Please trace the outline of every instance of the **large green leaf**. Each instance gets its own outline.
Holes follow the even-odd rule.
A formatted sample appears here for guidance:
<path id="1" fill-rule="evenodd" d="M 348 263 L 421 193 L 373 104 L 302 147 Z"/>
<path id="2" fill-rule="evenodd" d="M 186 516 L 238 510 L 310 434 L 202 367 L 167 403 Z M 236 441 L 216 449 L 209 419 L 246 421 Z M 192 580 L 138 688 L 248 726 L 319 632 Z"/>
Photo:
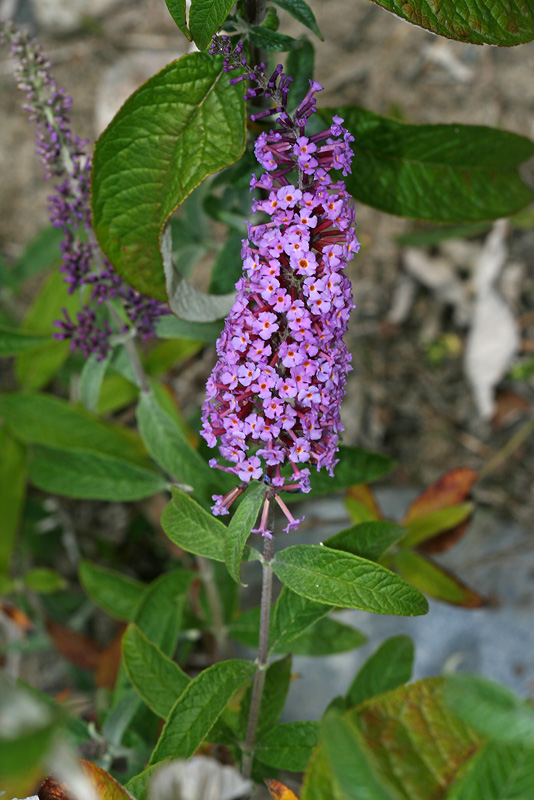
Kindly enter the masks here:
<path id="1" fill-rule="evenodd" d="M 259 513 L 264 503 L 266 491 L 264 484 L 255 484 L 248 489 L 227 528 L 224 543 L 224 559 L 229 572 L 236 583 L 240 583 L 240 577 L 239 573 L 245 545 L 258 518 Z"/>
<path id="2" fill-rule="evenodd" d="M 385 520 L 378 520 L 360 523 L 342 531 L 328 538 L 323 544 L 333 549 L 351 553 L 373 561 L 378 561 L 387 551 L 393 545 L 406 535 L 406 529 L 395 523 Z"/>
<path id="3" fill-rule="evenodd" d="M 238 660 L 231 660 L 218 663 L 207 669 L 191 681 L 173 707 L 150 759 L 151 765 L 170 757 L 175 758 L 189 758 L 205 740 L 213 726 L 237 689 L 250 680 L 256 669 L 254 663 Z"/>
<path id="4" fill-rule="evenodd" d="M 505 745 L 489 741 L 474 758 L 469 761 L 447 794 L 446 800 L 502 800 L 531 800 L 534 790 L 534 754 L 532 749 L 514 745 Z"/>
<path id="5" fill-rule="evenodd" d="M 368 800 L 396 800 L 398 795 L 380 773 L 373 761 L 372 757 L 358 728 L 352 721 L 342 717 L 336 712 L 328 712 L 324 718 L 321 726 L 325 752 L 334 780 L 341 788 L 347 800 L 360 800 L 364 797 Z"/>
<path id="6" fill-rule="evenodd" d="M 371 751 L 374 770 L 403 800 L 441 800 L 463 766 L 477 751 L 482 741 L 476 733 L 453 715 L 445 701 L 444 679 L 434 678 L 403 686 L 370 699 L 344 715 L 343 720 L 361 732 L 361 737 L 356 733 L 358 743 Z M 333 800 L 346 800 L 347 794 L 341 793 L 331 771 L 322 746 L 313 756 L 306 775 L 301 800 L 323 800 L 327 797 Z M 374 797 L 374 795 L 362 793 L 362 797 Z M 484 797 L 475 793 L 473 800 Z"/>
<path id="7" fill-rule="evenodd" d="M 235 3 L 234 0 L 192 0 L 189 16 L 189 28 L 195 42 L 200 50 L 204 50 L 210 44 L 212 37 L 217 31 L 226 18 Z"/>
<path id="8" fill-rule="evenodd" d="M 315 623 L 331 611 L 331 606 L 315 602 L 296 593 L 284 585 L 278 598 L 274 609 L 270 633 L 270 647 L 273 652 L 279 651 L 305 632 Z"/>
<path id="9" fill-rule="evenodd" d="M 122 650 L 126 671 L 132 684 L 140 696 L 155 713 L 163 719 L 167 719 L 176 701 L 191 680 L 176 663 L 162 653 L 160 649 L 146 638 L 136 626 L 132 624 L 127 629 L 122 640 Z"/>
<path id="10" fill-rule="evenodd" d="M 17 354 L 41 348 L 45 345 L 51 342 L 50 336 L 45 334 L 36 334 L 22 330 L 0 326 L 0 357 L 17 355 Z"/>
<path id="11" fill-rule="evenodd" d="M 126 102 L 97 142 L 94 157 L 92 194 L 94 227 L 101 246 L 119 274 L 138 290 L 163 300 L 166 296 L 160 238 L 165 223 L 173 211 L 205 177 L 238 160 L 245 147 L 245 116 L 241 85 L 231 86 L 222 68 L 222 58 L 192 52 L 170 64 L 140 87 Z"/>
<path id="12" fill-rule="evenodd" d="M 294 655 L 313 656 L 328 656 L 349 651 L 362 646 L 366 641 L 366 637 L 358 630 L 329 617 L 325 617 L 319 620 L 288 644 L 282 648 L 278 647 L 278 651 L 289 652 Z"/>
<path id="13" fill-rule="evenodd" d="M 87 412 L 51 395 L 31 392 L 18 392 L 0 396 L 0 413 L 5 423 L 21 441 L 34 445 L 42 445 L 63 450 L 82 450 L 127 460 L 142 466 L 149 466 L 148 460 L 143 454 L 142 446 L 138 437 L 117 426 L 106 424 Z"/>
<path id="14" fill-rule="evenodd" d="M 399 0 L 372 0 L 377 4 L 407 21 L 439 35 L 459 41 L 477 44 L 489 44 L 505 46 L 516 45 L 534 40 L 534 8 L 529 0 L 465 0 L 461 2 L 454 0 L 442 0 L 438 3 L 421 0 L 413 0 L 409 3 Z"/>
<path id="15" fill-rule="evenodd" d="M 26 494 L 26 448 L 8 432 L 5 427 L 0 427 L 0 434 L 0 560 L 0 573 L 6 573 L 9 569 L 13 549 Z"/>
<path id="16" fill-rule="evenodd" d="M 314 747 L 319 743 L 319 727 L 317 722 L 311 721 L 282 723 L 273 727 L 260 738 L 255 750 L 255 756 L 263 763 L 281 769 L 292 771 L 304 771 L 307 765 Z"/>
<path id="17" fill-rule="evenodd" d="M 489 738 L 506 743 L 533 748 L 532 755 L 534 760 L 534 709 L 531 704 L 525 702 L 508 689 L 480 676 L 459 674 L 447 677 L 447 699 L 451 707 L 463 720 L 474 728 L 481 734 Z"/>
<path id="18" fill-rule="evenodd" d="M 141 436 L 149 452 L 156 462 L 169 474 L 181 482 L 195 488 L 199 485 L 213 483 L 213 474 L 207 464 L 198 453 L 192 447 L 175 420 L 165 411 L 154 392 L 141 392 L 140 400 L 137 409 L 137 418 Z"/>
<path id="19" fill-rule="evenodd" d="M 69 294 L 61 273 L 55 269 L 47 278 L 22 323 L 21 330 L 34 334 L 44 334 L 50 337 L 59 330 L 52 324 L 61 318 L 63 308 L 74 319 L 81 303 L 79 294 Z M 41 348 L 18 354 L 15 365 L 15 371 L 18 382 L 24 389 L 40 389 L 52 379 L 68 356 L 69 342 L 50 339 Z"/>
<path id="20" fill-rule="evenodd" d="M 518 176 L 518 166 L 534 154 L 534 143 L 516 134 L 487 127 L 450 124 L 428 125 L 404 124 L 353 105 L 319 111 L 323 120 L 329 124 L 333 114 L 340 115 L 355 138 L 354 145 L 355 161 L 352 174 L 346 177 L 347 189 L 357 200 L 391 214 L 441 222 L 461 222 L 485 220 L 508 216 L 528 204 L 532 198 L 532 192 Z"/>
<path id="21" fill-rule="evenodd" d="M 169 12 L 176 24 L 189 41 L 191 41 L 191 35 L 187 27 L 186 10 L 186 0 L 166 0 L 166 2 Z"/>
<path id="22" fill-rule="evenodd" d="M 82 561 L 79 568 L 79 578 L 84 589 L 92 600 L 111 616 L 120 620 L 132 621 L 136 614 L 147 587 L 139 581 L 113 570 L 101 567 L 88 561 Z"/>
<path id="23" fill-rule="evenodd" d="M 29 448 L 28 479 L 36 486 L 44 491 L 79 499 L 88 499 L 114 501 L 130 501 L 143 499 L 168 489 L 167 482 L 157 473 L 126 460 L 80 449 L 72 449 L 66 450 L 36 445 Z"/>
<path id="24" fill-rule="evenodd" d="M 216 518 L 206 511 L 194 500 L 186 494 L 174 488 L 172 488 L 172 501 L 164 509 L 161 519 L 161 524 L 167 536 L 178 546 L 191 553 L 224 562 L 224 545 L 227 528 Z M 246 546 L 243 552 L 245 560 L 252 560 L 261 558 L 259 552 L 253 548 Z"/>
<path id="25" fill-rule="evenodd" d="M 272 564 L 273 570 L 280 580 L 295 592 L 309 599 L 334 606 L 359 609 L 382 614 L 393 614 L 409 616 L 423 614 L 428 611 L 427 601 L 419 592 L 398 576 L 382 566 L 353 555 L 331 550 L 321 546 L 296 545 L 288 547 L 275 555 Z"/>
<path id="26" fill-rule="evenodd" d="M 257 738 L 259 739 L 277 724 L 284 707 L 291 680 L 291 668 L 292 664 L 291 655 L 270 663 L 266 671 L 264 687 L 262 695 L 257 728 Z M 246 734 L 250 711 L 250 704 L 253 690 L 250 686 L 240 704 L 238 727 L 238 732 L 244 740 Z"/>
<path id="27" fill-rule="evenodd" d="M 356 706 L 364 701 L 384 692 L 395 688 L 409 681 L 411 677 L 414 658 L 414 647 L 412 642 L 407 636 L 399 635 L 386 640 L 364 664 L 359 671 L 350 686 L 346 694 L 346 700 L 350 706 Z"/>

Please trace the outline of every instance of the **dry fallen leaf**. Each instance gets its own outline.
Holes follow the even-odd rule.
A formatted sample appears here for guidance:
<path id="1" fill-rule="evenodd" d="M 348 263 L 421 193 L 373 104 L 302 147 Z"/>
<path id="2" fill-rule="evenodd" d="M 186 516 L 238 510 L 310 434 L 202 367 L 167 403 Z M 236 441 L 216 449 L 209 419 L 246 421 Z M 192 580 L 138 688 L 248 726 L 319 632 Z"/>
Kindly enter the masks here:
<path id="1" fill-rule="evenodd" d="M 265 779 L 266 784 L 272 797 L 276 800 L 299 800 L 297 796 L 285 785 L 278 781 L 273 779 Z"/>

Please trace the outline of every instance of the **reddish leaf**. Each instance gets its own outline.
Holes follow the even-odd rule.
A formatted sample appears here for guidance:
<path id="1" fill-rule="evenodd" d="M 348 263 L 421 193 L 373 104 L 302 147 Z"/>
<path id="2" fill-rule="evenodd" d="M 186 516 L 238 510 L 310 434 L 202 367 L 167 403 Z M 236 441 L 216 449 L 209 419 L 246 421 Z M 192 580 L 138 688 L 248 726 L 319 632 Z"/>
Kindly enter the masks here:
<path id="1" fill-rule="evenodd" d="M 349 488 L 346 495 L 346 499 L 345 503 L 351 517 L 356 524 L 363 522 L 382 519 L 382 514 L 375 497 L 370 488 L 367 484 L 361 484 Z"/>
<path id="2" fill-rule="evenodd" d="M 465 500 L 478 476 L 476 472 L 468 468 L 459 468 L 450 471 L 441 477 L 414 500 L 407 512 L 402 523 L 406 527 L 413 521 L 448 506 L 457 505 Z"/>
<path id="3" fill-rule="evenodd" d="M 466 521 L 451 529 L 440 533 L 428 540 L 417 545 L 418 550 L 428 554 L 445 552 L 457 542 L 460 540 L 467 530 L 471 521 L 471 517 Z"/>
<path id="4" fill-rule="evenodd" d="M 265 779 L 265 782 L 271 795 L 274 800 L 298 800 L 298 797 L 285 785 L 278 781 L 273 779 Z"/>
<path id="5" fill-rule="evenodd" d="M 29 617 L 20 609 L 10 603 L 2 602 L 0 605 L 0 611 L 8 617 L 21 631 L 26 632 L 32 628 L 33 624 Z"/>
<path id="6" fill-rule="evenodd" d="M 93 671 L 97 669 L 104 647 L 89 637 L 79 632 L 70 629 L 51 620 L 47 620 L 47 629 L 58 652 L 65 658 L 77 666 L 86 669 Z"/>
<path id="7" fill-rule="evenodd" d="M 38 789 L 37 794 L 40 800 L 74 800 L 71 794 L 69 794 L 64 784 L 60 784 L 52 778 L 48 777 L 45 780 Z"/>
<path id="8" fill-rule="evenodd" d="M 125 623 L 121 627 L 113 641 L 105 649 L 101 654 L 98 660 L 95 679 L 98 688 L 105 688 L 113 690 L 117 677 L 120 664 L 122 639 L 124 633 L 126 629 Z"/>

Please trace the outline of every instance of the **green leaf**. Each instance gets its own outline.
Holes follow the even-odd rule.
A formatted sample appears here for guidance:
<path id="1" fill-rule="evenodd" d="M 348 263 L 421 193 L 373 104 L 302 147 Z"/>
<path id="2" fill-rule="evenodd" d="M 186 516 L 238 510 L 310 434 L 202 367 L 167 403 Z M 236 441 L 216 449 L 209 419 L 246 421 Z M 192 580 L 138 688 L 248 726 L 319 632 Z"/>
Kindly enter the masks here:
<path id="1" fill-rule="evenodd" d="M 393 470 L 397 464 L 394 460 L 380 454 L 366 451 L 356 447 L 341 446 L 338 453 L 339 461 L 335 468 L 335 476 L 331 479 L 324 469 L 320 472 L 312 471 L 310 482 L 314 495 L 321 494 L 327 494 L 349 487 L 354 484 L 370 482 L 383 477 Z M 295 494 L 290 496 L 295 499 Z"/>
<path id="2" fill-rule="evenodd" d="M 289 110 L 294 112 L 308 91 L 310 86 L 310 82 L 313 78 L 315 54 L 314 48 L 310 41 L 305 37 L 299 38 L 299 47 L 296 47 L 289 51 L 286 62 L 286 71 L 293 79 L 290 90 L 289 97 Z"/>
<path id="3" fill-rule="evenodd" d="M 347 800 L 360 800 L 364 797 L 368 800 L 395 800 L 399 796 L 384 779 L 373 762 L 371 751 L 367 748 L 362 736 L 356 725 L 336 712 L 329 712 L 322 721 L 322 738 L 327 759 L 335 781 L 339 784 Z"/>
<path id="4" fill-rule="evenodd" d="M 62 309 L 66 310 L 71 317 L 75 317 L 80 305 L 80 298 L 78 294 L 70 295 L 61 273 L 55 269 L 44 283 L 23 321 L 21 329 L 29 333 L 47 335 L 48 341 L 41 348 L 24 353 L 20 353 L 17 357 L 15 365 L 16 378 L 21 387 L 28 389 L 40 389 L 52 379 L 67 358 L 69 351 L 69 344 L 65 341 L 53 340 L 49 339 L 57 329 L 52 323 L 62 318 Z"/>
<path id="5" fill-rule="evenodd" d="M 166 655 L 171 656 L 174 651 L 181 625 L 183 604 L 193 576 L 191 571 L 180 569 L 176 569 L 162 575 L 154 581 L 148 587 L 135 615 L 134 622 L 141 632 Z"/>
<path id="6" fill-rule="evenodd" d="M 304 0 L 271 0 L 277 5 L 290 13 L 296 19 L 311 30 L 321 41 L 325 41 L 321 33 L 317 24 L 313 11 Z M 290 71 L 288 74 L 292 74 Z"/>
<path id="7" fill-rule="evenodd" d="M 132 684 L 145 703 L 160 717 L 167 719 L 176 701 L 189 683 L 190 679 L 177 664 L 161 652 L 158 647 L 149 641 L 134 624 L 130 624 L 125 633 L 122 640 L 122 650 L 126 671 Z"/>
<path id="8" fill-rule="evenodd" d="M 372 763 L 383 781 L 387 781 L 403 800 L 425 800 L 444 797 L 447 789 L 454 781 L 459 770 L 477 751 L 481 744 L 481 738 L 453 714 L 445 701 L 445 680 L 433 678 L 402 686 L 370 699 L 345 714 L 343 719 L 361 731 L 363 739 L 356 743 L 356 748 L 360 748 L 362 742 L 372 753 Z M 327 797 L 336 800 L 346 800 L 347 795 L 336 788 L 331 769 L 325 758 L 324 748 L 320 747 L 313 755 L 305 777 L 301 800 L 323 800 Z M 476 794 L 473 799 L 480 800 Z"/>
<path id="9" fill-rule="evenodd" d="M 427 557 L 419 553 L 401 547 L 395 554 L 393 563 L 395 568 L 400 572 L 421 591 L 441 601 L 465 607 L 477 608 L 486 604 L 484 598 L 464 584 L 461 580 L 443 567 L 436 564 Z"/>
<path id="10" fill-rule="evenodd" d="M 5 427 L 0 427 L 0 517 L 1 521 L 0 534 L 0 574 L 9 571 L 11 557 L 24 505 L 26 490 L 26 448 L 13 437 Z"/>
<path id="11" fill-rule="evenodd" d="M 343 553 L 320 546 L 295 545 L 286 548 L 274 556 L 272 569 L 282 582 L 298 594 L 315 601 L 346 608 L 355 608 L 381 614 L 395 614 L 409 616 L 423 614 L 428 611 L 427 601 L 418 591 L 396 575 L 382 566 L 350 554 Z"/>
<path id="12" fill-rule="evenodd" d="M 318 603 L 301 596 L 284 585 L 277 601 L 273 613 L 270 634 L 270 648 L 273 652 L 279 651 L 300 636 L 319 620 L 331 611 L 331 607 L 322 603 Z"/>
<path id="13" fill-rule="evenodd" d="M 414 659 L 414 647 L 410 638 L 404 635 L 399 635 L 386 640 L 364 664 L 360 669 L 350 686 L 346 694 L 346 699 L 350 706 L 357 706 L 364 701 L 382 693 L 388 691 L 406 683 L 411 679 Z"/>
<path id="14" fill-rule="evenodd" d="M 237 660 L 231 660 L 218 663 L 203 671 L 199 676 L 192 680 L 173 707 L 150 759 L 150 766 L 167 758 L 189 758 L 208 736 L 211 729 L 237 689 L 250 680 L 256 669 L 253 663 Z"/>
<path id="15" fill-rule="evenodd" d="M 190 42 L 192 38 L 187 26 L 186 13 L 186 0 L 165 0 L 168 9 L 174 21 L 178 27 Z"/>
<path id="16" fill-rule="evenodd" d="M 480 734 L 498 742 L 534 748 L 534 708 L 508 689 L 480 676 L 459 674 L 448 676 L 446 680 L 447 700 L 453 711 Z"/>
<path id="17" fill-rule="evenodd" d="M 146 589 L 146 585 L 130 577 L 125 576 L 116 571 L 98 566 L 88 561 L 82 561 L 79 568 L 79 579 L 87 595 L 108 614 L 113 617 L 120 620 L 131 621 L 135 618 L 137 611 Z"/>
<path id="18" fill-rule="evenodd" d="M 350 651 L 363 645 L 366 641 L 366 637 L 359 630 L 328 617 L 319 620 L 299 636 L 283 647 L 282 652 L 286 651 L 298 656 L 327 656 Z M 279 646 L 276 651 L 281 652 Z"/>
<path id="19" fill-rule="evenodd" d="M 85 361 L 80 377 L 80 399 L 84 407 L 90 412 L 96 412 L 98 408 L 101 389 L 105 374 L 111 358 L 111 352 L 104 358 L 99 360 L 97 353 L 92 353 L 89 358 Z"/>
<path id="20" fill-rule="evenodd" d="M 119 374 L 105 376 L 102 384 L 99 398 L 98 411 L 99 415 L 107 415 L 132 404 L 136 401 L 139 393 L 139 388 Z"/>
<path id="21" fill-rule="evenodd" d="M 534 761 L 532 749 L 493 742 L 488 742 L 476 756 L 468 761 L 465 769 L 461 770 L 457 779 L 453 784 L 446 796 L 446 800 L 477 800 L 482 797 L 486 800 L 531 800 L 534 783 Z"/>
<path id="22" fill-rule="evenodd" d="M 515 2 L 511 3 L 507 0 L 467 0 L 461 4 L 453 0 L 445 0 L 437 4 L 430 4 L 421 0 L 412 0 L 409 4 L 400 0 L 373 0 L 374 2 L 405 20 L 439 35 L 459 41 L 477 44 L 490 44 L 504 46 L 516 45 L 534 40 L 534 9 L 529 2 Z"/>
<path id="23" fill-rule="evenodd" d="M 309 721 L 303 722 L 290 722 L 279 724 L 272 728 L 263 735 L 256 746 L 255 755 L 261 763 L 280 769 L 298 772 L 305 771 L 312 752 L 319 742 L 319 726 L 317 722 Z"/>
<path id="24" fill-rule="evenodd" d="M 186 281 L 173 259 L 172 250 L 171 230 L 168 225 L 161 236 L 161 250 L 167 295 L 172 312 L 184 320 L 202 323 L 212 322 L 227 316 L 235 301 L 235 292 L 223 295 L 211 295 L 199 290 Z"/>
<path id="25" fill-rule="evenodd" d="M 328 538 L 323 544 L 332 549 L 347 552 L 374 561 L 379 561 L 387 550 L 406 535 L 406 529 L 395 523 L 383 520 L 366 522 L 355 525 Z"/>
<path id="26" fill-rule="evenodd" d="M 0 357 L 17 355 L 17 354 L 41 348 L 45 345 L 51 342 L 50 336 L 43 334 L 34 334 L 21 330 L 0 326 Z"/>
<path id="27" fill-rule="evenodd" d="M 385 118 L 367 110 L 351 106 L 320 110 L 321 119 L 329 124 L 333 113 L 344 117 L 345 125 L 355 138 L 353 146 L 357 167 L 346 179 L 347 188 L 356 200 L 391 214 L 440 222 L 466 222 L 493 219 L 510 215 L 530 202 L 532 193 L 518 175 L 518 166 L 534 154 L 534 142 L 513 133 L 480 126 L 454 125 L 412 125 Z"/>
<path id="28" fill-rule="evenodd" d="M 179 366 L 197 353 L 202 349 L 202 344 L 200 341 L 191 339 L 174 339 L 158 342 L 145 357 L 143 360 L 143 364 L 145 371 L 148 375 L 157 377 L 166 373 L 171 369 Z"/>
<path id="29" fill-rule="evenodd" d="M 159 319 L 156 325 L 156 333 L 159 339 L 186 337 L 209 343 L 215 342 L 219 337 L 223 326 L 223 322 L 215 322 L 205 323 L 195 322 L 179 319 L 172 315 L 165 315 Z"/>
<path id="30" fill-rule="evenodd" d="M 213 35 L 217 32 L 231 10 L 235 3 L 234 0 L 192 0 L 189 15 L 189 27 L 195 43 L 200 50 L 205 50 L 210 43 Z"/>
<path id="31" fill-rule="evenodd" d="M 442 508 L 437 511 L 427 514 L 406 524 L 408 532 L 402 542 L 402 546 L 411 547 L 416 546 L 437 534 L 455 527 L 473 514 L 474 504 L 469 502 L 459 504 Z"/>
<path id="32" fill-rule="evenodd" d="M 265 501 L 266 491 L 264 483 L 260 483 L 249 487 L 226 530 L 223 549 L 225 562 L 228 570 L 233 579 L 239 584 L 241 583 L 239 574 L 245 545 L 258 518 L 259 513 Z"/>
<path id="33" fill-rule="evenodd" d="M 94 228 L 101 246 L 119 274 L 139 291 L 162 300 L 166 299 L 162 256 L 160 250 L 160 236 L 165 223 L 175 208 L 209 175 L 236 161 L 243 152 L 245 144 L 245 117 L 241 86 L 231 86 L 222 68 L 222 59 L 201 53 L 191 53 L 170 64 L 140 87 L 126 102 L 97 142 L 94 155 L 92 192 Z"/>
<path id="34" fill-rule="evenodd" d="M 28 473 L 29 479 L 35 486 L 45 491 L 74 498 L 115 501 L 131 501 L 145 498 L 166 490 L 168 486 L 166 481 L 156 472 L 136 465 L 129 461 L 86 450 L 65 450 L 37 445 L 30 448 Z"/>
<path id="35" fill-rule="evenodd" d="M 129 780 L 126 784 L 126 789 L 132 793 L 136 800 L 147 800 L 148 796 L 148 788 L 151 780 L 155 773 L 161 769 L 164 762 L 159 762 L 159 763 L 147 768 L 140 773 Z"/>
<path id="36" fill-rule="evenodd" d="M 258 740 L 277 724 L 285 704 L 291 680 L 291 668 L 292 662 L 291 655 L 287 656 L 271 663 L 266 671 L 264 688 L 262 695 L 258 721 L 257 734 Z M 246 734 L 250 711 L 250 706 L 253 688 L 250 686 L 240 704 L 238 731 L 243 740 Z"/>
<path id="37" fill-rule="evenodd" d="M 63 232 L 49 224 L 39 232 L 28 244 L 12 270 L 11 276 L 19 286 L 30 278 L 48 269 L 61 260 L 60 244 L 64 237 Z"/>
<path id="38" fill-rule="evenodd" d="M 23 577 L 23 582 L 26 588 L 41 594 L 48 594 L 56 592 L 66 588 L 66 582 L 63 577 L 53 570 L 45 567 L 39 567 L 29 570 Z"/>
<path id="39" fill-rule="evenodd" d="M 137 418 L 140 434 L 151 456 L 166 472 L 181 482 L 194 488 L 198 486 L 212 483 L 213 473 L 201 456 L 192 447 L 174 419 L 166 413 L 153 391 L 141 393 L 140 399 L 137 409 Z"/>
<path id="40" fill-rule="evenodd" d="M 274 31 L 262 26 L 252 26 L 249 30 L 249 35 L 250 41 L 258 47 L 265 50 L 279 52 L 288 51 L 299 46 L 299 40 L 284 34 Z"/>
<path id="41" fill-rule="evenodd" d="M 241 255 L 243 234 L 239 233 L 231 233 L 218 254 L 212 268 L 209 290 L 211 294 L 223 294 L 231 292 L 234 288 L 242 273 L 242 264 Z"/>
<path id="42" fill-rule="evenodd" d="M 141 444 L 137 436 L 119 427 L 104 423 L 89 413 L 51 395 L 31 392 L 17 392 L 0 396 L 0 413 L 4 421 L 19 439 L 29 444 L 40 445 L 68 450 L 81 450 L 127 460 L 142 466 L 148 466 L 148 461 L 144 456 Z"/>
<path id="43" fill-rule="evenodd" d="M 218 561 L 224 561 L 224 540 L 226 533 L 226 527 L 218 520 L 205 510 L 194 500 L 186 494 L 172 487 L 172 499 L 163 511 L 161 518 L 161 524 L 165 533 L 174 544 L 188 552 Z"/>

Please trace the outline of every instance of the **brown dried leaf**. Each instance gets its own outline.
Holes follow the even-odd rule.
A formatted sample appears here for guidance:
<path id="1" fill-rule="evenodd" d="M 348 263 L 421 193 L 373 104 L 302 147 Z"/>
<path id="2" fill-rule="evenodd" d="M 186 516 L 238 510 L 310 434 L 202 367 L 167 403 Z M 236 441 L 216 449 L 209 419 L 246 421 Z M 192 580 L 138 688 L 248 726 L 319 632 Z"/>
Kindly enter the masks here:
<path id="1" fill-rule="evenodd" d="M 70 629 L 62 625 L 51 620 L 47 620 L 47 629 L 54 643 L 56 650 L 65 658 L 77 666 L 86 669 L 94 671 L 98 668 L 99 663 L 104 647 L 89 637 L 79 632 Z"/>

